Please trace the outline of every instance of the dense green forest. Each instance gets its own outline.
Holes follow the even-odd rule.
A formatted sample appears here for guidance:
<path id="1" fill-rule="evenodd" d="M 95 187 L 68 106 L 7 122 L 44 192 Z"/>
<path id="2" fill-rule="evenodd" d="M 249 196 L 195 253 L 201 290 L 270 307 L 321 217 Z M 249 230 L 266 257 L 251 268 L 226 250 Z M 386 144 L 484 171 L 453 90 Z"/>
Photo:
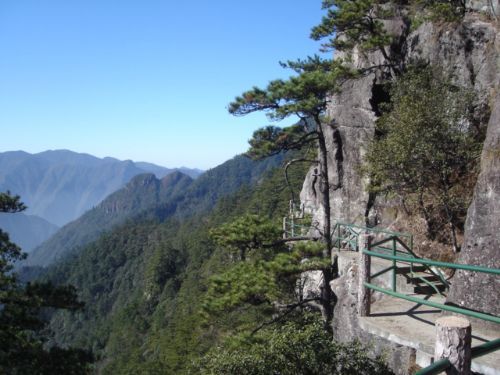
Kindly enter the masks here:
<path id="1" fill-rule="evenodd" d="M 238 156 L 212 169 L 195 180 L 180 172 L 175 172 L 158 181 L 152 174 L 143 174 L 135 177 L 122 189 L 110 195 L 96 207 L 88 211 L 78 219 L 66 225 L 47 241 L 33 251 L 24 266 L 47 266 L 55 260 L 78 252 L 82 247 L 95 240 L 101 235 L 131 217 L 152 215 L 152 217 L 189 216 L 194 212 L 198 212 L 210 209 L 216 203 L 218 198 L 235 191 L 242 185 L 251 183 L 258 179 L 263 172 L 270 167 L 278 165 L 283 156 L 279 156 L 257 163 L 242 156 Z M 23 274 L 31 270 L 24 269 Z"/>
<path id="2" fill-rule="evenodd" d="M 78 256 L 53 266 L 45 277 L 56 283 L 70 283 L 76 287 L 82 300 L 86 306 L 84 310 L 75 314 L 57 313 L 51 323 L 51 328 L 57 333 L 55 339 L 57 343 L 91 349 L 105 360 L 104 371 L 111 373 L 151 372 L 154 368 L 179 372 L 224 336 L 226 331 L 258 322 L 258 312 L 233 313 L 223 317 L 221 326 L 208 325 L 202 315 L 202 307 L 210 276 L 225 269 L 232 261 L 225 251 L 214 244 L 209 235 L 210 230 L 247 213 L 259 214 L 274 220 L 279 223 L 288 210 L 290 188 L 286 185 L 281 168 L 274 168 L 252 186 L 246 185 L 235 193 L 222 198 L 212 211 L 202 210 L 182 219 L 173 217 L 163 221 L 161 211 L 156 219 L 149 214 L 144 218 L 138 217 L 108 233 L 82 250 Z M 293 188 L 298 191 L 302 183 L 306 168 L 302 166 L 292 170 L 290 174 Z"/>

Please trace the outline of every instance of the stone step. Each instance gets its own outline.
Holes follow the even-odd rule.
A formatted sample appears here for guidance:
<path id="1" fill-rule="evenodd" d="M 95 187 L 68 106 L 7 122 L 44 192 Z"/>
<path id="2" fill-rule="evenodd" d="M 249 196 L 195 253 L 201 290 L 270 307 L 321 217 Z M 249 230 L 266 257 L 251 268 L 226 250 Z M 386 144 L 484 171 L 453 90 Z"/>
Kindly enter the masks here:
<path id="1" fill-rule="evenodd" d="M 425 281 L 421 279 L 424 279 L 429 282 L 437 282 L 442 284 L 441 279 L 436 275 L 431 274 L 427 273 L 415 273 L 413 274 L 408 274 L 409 280 L 409 282 L 416 284 L 425 284 Z"/>
<path id="2" fill-rule="evenodd" d="M 436 293 L 436 289 L 440 292 L 442 292 L 446 290 L 446 286 L 442 284 L 433 284 L 434 287 L 424 284 L 423 285 L 419 285 L 414 287 L 414 292 L 418 294 L 423 294 L 427 295 Z"/>
<path id="3" fill-rule="evenodd" d="M 428 269 L 424 266 L 415 266 L 411 267 L 407 266 L 398 266 L 397 271 L 398 274 L 409 274 L 413 271 L 414 273 L 423 272 L 424 272 Z"/>

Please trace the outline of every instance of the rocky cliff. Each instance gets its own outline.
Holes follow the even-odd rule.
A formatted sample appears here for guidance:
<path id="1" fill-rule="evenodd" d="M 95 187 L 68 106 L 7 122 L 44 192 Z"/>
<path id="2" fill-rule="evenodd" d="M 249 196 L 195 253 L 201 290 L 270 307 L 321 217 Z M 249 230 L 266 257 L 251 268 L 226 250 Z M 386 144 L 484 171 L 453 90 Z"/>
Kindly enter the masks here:
<path id="1" fill-rule="evenodd" d="M 460 23 L 424 23 L 414 30 L 400 17 L 386 22 L 386 26 L 396 38 L 390 52 L 404 64 L 422 60 L 441 67 L 447 72 L 453 74 L 457 83 L 474 90 L 474 118 L 480 126 L 488 128 L 481 159 L 481 170 L 475 189 L 473 201 L 468 211 L 462 250 L 459 256 L 458 262 L 499 268 L 500 220 L 500 98 L 498 94 L 500 38 L 496 12 L 499 8 L 497 1 L 470 1 L 466 15 Z M 336 220 L 412 232 L 418 223 L 408 227 L 409 221 L 398 201 L 370 194 L 366 190 L 367 182 L 358 172 L 368 145 L 375 135 L 375 122 L 379 115 L 379 104 L 387 99 L 381 87 L 389 75 L 382 69 L 375 69 L 360 78 L 346 82 L 340 93 L 332 97 L 327 116 L 333 121 L 326 131 L 328 149 L 329 175 L 331 190 L 331 218 Z M 459 271 L 454 278 L 447 302 L 470 306 L 480 310 L 499 315 L 500 287 L 498 278 Z M 356 279 L 357 266 L 352 263 L 340 267 L 340 277 L 331 284 L 338 300 L 335 310 L 334 333 L 340 339 L 365 338 L 356 321 Z M 311 213 L 314 220 L 322 224 L 324 211 L 319 196 L 315 169 L 311 168 L 303 186 L 300 198 L 307 212 Z M 382 56 L 377 52 L 364 55 L 354 53 L 353 63 L 358 69 L 376 65 L 382 61 Z M 395 355 L 388 357 L 395 368 L 399 368 Z M 382 341 L 381 345 L 393 351 L 394 347 Z M 410 361 L 411 353 L 401 353 L 405 359 Z M 416 236 L 417 241 L 423 241 L 422 237 Z"/>

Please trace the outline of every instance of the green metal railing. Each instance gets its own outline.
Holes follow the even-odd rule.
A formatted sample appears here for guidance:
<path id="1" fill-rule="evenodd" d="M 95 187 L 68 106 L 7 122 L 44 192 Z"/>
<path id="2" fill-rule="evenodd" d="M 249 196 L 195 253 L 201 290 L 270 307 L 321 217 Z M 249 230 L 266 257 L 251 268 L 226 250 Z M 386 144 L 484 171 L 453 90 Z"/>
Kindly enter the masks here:
<path id="1" fill-rule="evenodd" d="M 334 248 L 346 250 L 359 251 L 359 236 L 363 233 L 369 233 L 379 241 L 372 245 L 371 249 L 382 254 L 389 254 L 395 256 L 399 255 L 408 256 L 414 258 L 419 258 L 413 251 L 413 236 L 410 234 L 385 230 L 372 227 L 368 227 L 337 221 L 331 231 Z M 299 217 L 294 217 L 292 212 L 290 216 L 283 219 L 283 232 L 284 238 L 292 238 L 306 235 L 311 227 L 310 223 L 304 224 L 300 223 L 302 219 Z M 441 291 L 435 284 L 430 282 L 425 278 L 415 272 L 412 263 L 409 263 L 409 273 L 412 278 L 418 279 L 437 293 L 442 295 Z M 374 278 L 392 270 L 392 285 L 393 291 L 396 291 L 396 279 L 398 271 L 397 263 L 394 259 L 392 266 L 381 271 L 377 274 L 372 276 Z M 430 266 L 424 265 L 426 271 L 438 278 L 444 287 L 449 289 L 449 285 L 442 272 L 437 269 L 432 269 Z"/>
<path id="2" fill-rule="evenodd" d="M 344 250 L 359 251 L 359 236 L 363 233 L 368 233 L 379 241 L 372 245 L 371 249 L 382 254 L 389 254 L 395 256 L 399 255 L 408 256 L 414 258 L 419 258 L 413 251 L 413 236 L 410 234 L 385 230 L 372 227 L 368 227 L 337 221 L 331 231 L 334 247 L 340 250 Z M 311 223 L 303 223 L 302 217 L 295 217 L 291 208 L 291 214 L 283 219 L 283 234 L 284 238 L 294 238 L 303 236 L 307 234 L 311 227 Z M 419 280 L 437 293 L 443 295 L 438 286 L 415 272 L 412 263 L 409 263 L 409 274 L 411 278 Z M 392 266 L 383 270 L 372 276 L 373 278 L 392 271 L 392 285 L 393 291 L 396 291 L 397 277 L 398 270 L 397 261 L 393 260 Z M 437 278 L 448 289 L 449 285 L 443 274 L 439 269 L 432 269 L 430 266 L 424 265 L 426 271 Z"/>
<path id="3" fill-rule="evenodd" d="M 310 219 L 306 218 L 302 218 L 284 217 L 283 220 L 283 238 L 292 238 L 306 236 L 311 229 L 311 224 Z"/>
<path id="4" fill-rule="evenodd" d="M 496 269 L 472 265 L 450 263 L 419 258 L 413 251 L 413 235 L 406 233 L 393 232 L 381 229 L 360 226 L 338 221 L 332 229 L 332 239 L 335 247 L 340 250 L 346 250 L 359 251 L 359 235 L 364 234 L 371 235 L 375 242 L 370 243 L 368 249 L 362 249 L 363 253 L 369 256 L 392 261 L 392 265 L 369 276 L 368 282 L 363 283 L 365 287 L 394 297 L 443 310 L 495 323 L 500 323 L 500 317 L 456 306 L 444 304 L 402 293 L 397 291 L 397 283 L 398 263 L 407 265 L 411 278 L 417 278 L 436 292 L 442 295 L 440 291 L 435 284 L 420 276 L 415 271 L 414 265 L 423 266 L 427 272 L 436 277 L 448 289 L 449 283 L 439 268 L 448 268 L 474 272 L 478 272 L 496 275 L 500 275 L 500 269 Z M 283 232 L 286 239 L 305 235 L 312 228 L 310 223 L 304 224 L 296 222 L 297 218 L 292 217 L 283 219 Z M 472 348 L 472 355 L 473 359 L 500 349 L 500 338 Z M 426 368 L 419 371 L 415 375 L 427 375 L 438 374 L 451 366 L 449 359 L 442 359 L 435 362 Z M 392 270 L 392 285 L 391 289 L 380 287 L 369 282 L 375 278 Z"/>
<path id="5" fill-rule="evenodd" d="M 332 239 L 335 247 L 340 250 L 345 249 L 359 252 L 359 235 L 368 233 L 377 242 L 370 243 L 368 249 L 362 249 L 363 253 L 371 257 L 375 257 L 392 261 L 392 265 L 369 276 L 368 282 L 363 283 L 365 287 L 394 297 L 443 310 L 495 323 L 500 323 L 500 317 L 451 305 L 444 304 L 421 298 L 397 292 L 397 283 L 398 263 L 408 265 L 411 277 L 417 278 L 436 292 L 442 294 L 435 284 L 420 276 L 414 270 L 414 265 L 423 266 L 427 272 L 435 276 L 447 289 L 450 285 L 439 268 L 448 268 L 474 272 L 478 272 L 496 275 L 500 275 L 500 269 L 496 269 L 472 265 L 450 263 L 419 258 L 413 251 L 413 235 L 406 233 L 393 232 L 381 229 L 360 226 L 338 221 L 332 229 Z M 310 223 L 305 224 L 297 223 L 293 216 L 283 219 L 283 231 L 285 239 L 305 235 L 312 228 Z M 473 359 L 500 349 L 500 338 L 472 348 L 472 355 Z M 415 375 L 427 375 L 438 374 L 451 366 L 449 359 L 442 359 L 419 371 Z M 372 284 L 371 280 L 387 272 L 392 272 L 392 288 L 388 289 Z"/>
<path id="6" fill-rule="evenodd" d="M 397 233 L 385 232 L 391 234 L 390 236 L 372 244 L 371 243 L 370 249 L 381 255 L 390 255 L 390 258 L 381 256 L 381 258 L 392 260 L 392 267 L 385 270 L 392 271 L 392 289 L 395 293 L 397 284 L 396 280 L 398 268 L 397 265 L 397 259 L 393 258 L 394 257 L 400 256 L 399 261 L 410 265 L 410 275 L 415 278 L 417 278 L 431 288 L 437 293 L 443 295 L 436 285 L 428 281 L 427 279 L 416 274 L 413 267 L 414 262 L 409 262 L 408 259 L 421 259 L 413 251 L 411 247 L 412 241 L 410 242 L 410 246 L 405 243 L 401 238 L 401 234 Z M 449 284 L 441 271 L 437 269 L 433 269 L 428 265 L 422 264 L 429 273 L 438 278 L 445 287 L 449 289 Z M 410 237 L 412 239 L 411 235 L 405 235 L 406 238 Z M 390 246 L 382 246 L 386 244 L 390 244 Z M 372 276 L 372 278 L 379 275 L 379 274 Z M 391 252 L 388 254 L 386 250 Z"/>
<path id="7" fill-rule="evenodd" d="M 386 239 L 369 245 L 369 249 L 363 249 L 363 253 L 369 256 L 393 261 L 393 281 L 392 290 L 388 290 L 378 286 L 365 282 L 365 286 L 371 289 L 400 298 L 427 305 L 448 311 L 454 312 L 484 320 L 500 323 L 500 318 L 490 315 L 470 310 L 448 305 L 446 305 L 403 294 L 396 291 L 395 278 L 395 270 L 397 266 L 397 262 L 401 262 L 412 265 L 417 264 L 426 266 L 430 268 L 431 266 L 456 269 L 491 274 L 500 275 L 500 269 L 489 268 L 480 266 L 451 263 L 418 258 L 411 254 L 404 256 L 393 254 L 385 254 L 375 251 L 379 245 L 385 242 L 394 242 L 399 239 L 391 237 Z M 369 276 L 372 280 L 373 275 Z"/>
<path id="8" fill-rule="evenodd" d="M 384 236 L 395 236 L 401 239 L 405 243 L 408 248 L 413 249 L 413 238 L 412 234 L 389 231 L 372 227 L 368 227 L 337 221 L 332 230 L 332 239 L 335 247 L 339 249 L 343 249 L 347 248 L 354 251 L 358 251 L 358 243 L 359 235 L 363 233 L 368 233 L 373 234 L 377 238 Z M 392 251 L 392 249 L 388 247 L 381 247 L 377 250 L 386 251 Z"/>
<path id="9" fill-rule="evenodd" d="M 447 369 L 451 367 L 451 364 L 448 358 L 444 358 L 434 362 L 427 367 L 416 372 L 415 375 L 436 375 Z M 479 357 L 490 353 L 500 349 L 500 338 L 485 343 L 475 347 L 471 348 L 471 358 L 474 359 Z"/>
<path id="10" fill-rule="evenodd" d="M 400 255 L 409 256 L 413 258 L 419 258 L 413 251 L 413 235 L 406 233 L 394 232 L 376 228 L 372 228 L 351 224 L 341 222 L 337 222 L 332 230 L 334 246 L 339 249 L 346 249 L 358 251 L 359 235 L 363 233 L 367 233 L 379 240 L 371 246 L 371 249 L 383 254 L 389 254 L 395 256 Z M 372 276 L 374 278 L 392 270 L 392 285 L 393 291 L 396 291 L 396 279 L 398 270 L 397 263 L 394 259 L 391 267 L 387 268 Z M 443 295 L 437 286 L 415 272 L 410 262 L 410 277 L 418 279 L 439 294 Z M 449 284 L 441 271 L 437 269 L 433 269 L 426 265 L 424 265 L 427 272 L 438 278 L 445 288 L 449 288 Z"/>
<path id="11" fill-rule="evenodd" d="M 374 250 L 382 243 L 390 241 L 394 241 L 394 237 L 386 239 L 369 245 L 369 249 L 363 249 L 362 252 L 370 257 L 375 257 L 393 261 L 393 266 L 389 268 L 395 268 L 396 262 L 403 262 L 411 265 L 418 264 L 430 267 L 432 266 L 484 273 L 495 275 L 500 275 L 500 269 L 489 268 L 480 266 L 444 262 L 418 258 L 412 255 L 408 256 L 403 256 L 394 254 L 384 254 Z M 500 324 L 500 317 L 460 307 L 440 303 L 397 292 L 393 283 L 393 290 L 387 289 L 370 283 L 371 279 L 377 276 L 380 272 L 374 275 L 370 275 L 369 281 L 364 283 L 365 287 L 394 297 L 443 310 L 494 323 Z M 449 368 L 451 364 L 449 360 L 445 358 L 437 361 L 425 368 L 417 372 L 416 375 L 430 375 L 437 374 Z M 496 339 L 476 347 L 472 348 L 472 357 L 473 359 L 500 349 L 500 339 Z"/>
<path id="12" fill-rule="evenodd" d="M 391 290 L 366 282 L 363 284 L 368 288 L 388 295 L 420 304 L 425 305 L 439 309 L 456 313 L 479 319 L 488 321 L 500 324 L 500 318 L 495 316 L 463 308 L 457 307 L 452 305 L 448 305 L 404 294 L 399 292 L 395 292 Z"/>

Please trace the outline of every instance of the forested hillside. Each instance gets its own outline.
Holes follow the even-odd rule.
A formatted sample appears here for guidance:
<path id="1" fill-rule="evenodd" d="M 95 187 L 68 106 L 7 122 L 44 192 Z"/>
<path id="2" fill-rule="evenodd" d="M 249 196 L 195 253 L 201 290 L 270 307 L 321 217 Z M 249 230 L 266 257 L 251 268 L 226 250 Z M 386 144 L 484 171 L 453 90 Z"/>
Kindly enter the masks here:
<path id="1" fill-rule="evenodd" d="M 284 180 L 282 168 L 276 168 L 262 176 L 263 171 L 269 168 L 268 164 L 257 164 L 241 157 L 229 162 L 228 177 L 221 179 L 223 173 L 214 170 L 212 175 L 199 177 L 201 182 L 205 177 L 207 185 L 199 183 L 197 188 L 190 191 L 190 200 L 208 191 L 213 192 L 196 206 L 194 201 L 186 201 L 182 214 L 164 220 L 164 212 L 161 207 L 114 229 L 80 251 L 77 256 L 50 267 L 45 277 L 56 283 L 70 283 L 78 289 L 79 295 L 86 306 L 84 312 L 73 314 L 55 314 L 50 325 L 56 334 L 55 342 L 94 350 L 104 362 L 97 364 L 107 373 L 183 373 L 191 362 L 221 339 L 225 330 L 258 322 L 258 315 L 255 311 L 242 312 L 224 317 L 222 327 L 212 328 L 205 326 L 201 313 L 209 277 L 227 266 L 231 259 L 210 240 L 209 230 L 246 213 L 260 214 L 272 219 L 278 226 L 288 209 L 290 191 Z M 299 191 L 306 168 L 296 168 L 291 172 L 293 189 Z M 232 195 L 226 195 L 242 183 L 237 171 L 243 172 L 247 183 Z M 228 181 L 222 192 L 215 193 L 214 188 L 222 181 Z M 216 196 L 221 197 L 213 210 L 208 210 Z M 257 167 L 244 170 L 243 165 Z"/>
<path id="2" fill-rule="evenodd" d="M 179 172 L 175 172 L 159 180 L 152 174 L 142 174 L 135 177 L 122 189 L 112 194 L 96 207 L 90 210 L 76 220 L 66 225 L 34 250 L 23 265 L 28 266 L 47 266 L 57 260 L 73 253 L 83 246 L 93 241 L 107 231 L 141 211 L 150 208 L 167 201 L 173 200 L 191 184 L 193 180 L 189 177 Z"/>
<path id="3" fill-rule="evenodd" d="M 256 162 L 252 161 L 242 156 L 238 156 L 206 172 L 195 181 L 180 172 L 175 172 L 165 177 L 160 181 L 151 174 L 137 176 L 124 188 L 111 195 L 96 207 L 86 213 L 81 217 L 63 227 L 45 242 L 34 250 L 22 265 L 32 267 L 47 266 L 56 260 L 79 251 L 82 247 L 95 240 L 102 234 L 128 219 L 141 216 L 141 220 L 163 220 L 173 216 L 184 217 L 203 212 L 213 207 L 219 198 L 235 191 L 243 185 L 252 184 L 259 180 L 265 171 L 279 164 L 283 157 L 277 156 L 266 161 Z"/>

